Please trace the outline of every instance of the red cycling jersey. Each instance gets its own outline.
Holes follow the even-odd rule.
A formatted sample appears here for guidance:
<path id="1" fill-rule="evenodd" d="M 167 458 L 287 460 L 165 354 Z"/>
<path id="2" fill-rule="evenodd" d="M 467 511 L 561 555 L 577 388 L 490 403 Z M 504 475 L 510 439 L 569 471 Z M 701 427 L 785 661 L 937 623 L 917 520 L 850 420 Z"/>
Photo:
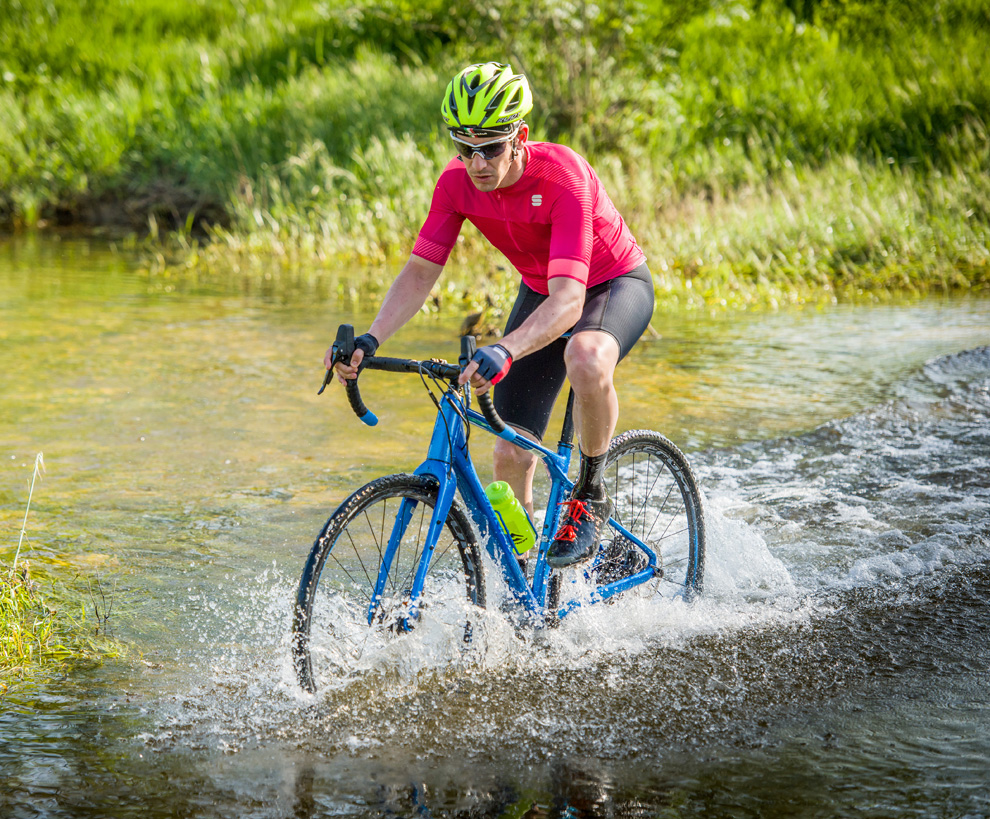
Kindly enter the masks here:
<path id="1" fill-rule="evenodd" d="M 524 282 L 536 292 L 546 295 L 550 260 L 562 260 L 570 264 L 555 267 L 555 276 L 564 275 L 590 287 L 632 271 L 646 259 L 588 162 L 568 147 L 552 143 L 526 143 L 527 161 L 521 178 L 508 187 L 488 192 L 479 191 L 471 180 L 463 163 L 456 158 L 444 169 L 435 188 L 430 211 L 412 251 L 417 256 L 444 266 L 466 217 L 518 270 Z"/>

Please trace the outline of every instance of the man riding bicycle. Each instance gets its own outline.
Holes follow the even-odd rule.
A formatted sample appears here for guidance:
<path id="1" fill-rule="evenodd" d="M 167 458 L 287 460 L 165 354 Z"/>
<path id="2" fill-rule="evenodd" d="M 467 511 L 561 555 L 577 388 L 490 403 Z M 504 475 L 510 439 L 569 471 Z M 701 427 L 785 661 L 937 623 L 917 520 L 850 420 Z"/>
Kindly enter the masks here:
<path id="1" fill-rule="evenodd" d="M 466 218 L 515 266 L 523 279 L 500 342 L 480 348 L 459 378 L 482 394 L 495 384 L 494 402 L 499 415 L 519 433 L 541 442 L 565 376 L 575 393 L 574 418 L 580 453 L 579 473 L 548 554 L 549 565 L 558 569 L 593 557 L 612 509 L 602 478 L 605 460 L 618 417 L 618 402 L 613 380 L 615 367 L 648 327 L 654 304 L 653 282 L 642 252 L 587 161 L 565 145 L 528 141 L 529 130 L 524 118 L 534 106 L 527 77 L 498 62 L 468 65 L 448 84 L 440 110 L 458 153 L 440 174 L 429 213 L 407 262 L 392 284 L 369 331 L 355 340 L 357 348 L 349 364 L 333 363 L 330 349 L 325 358 L 326 367 L 335 366 L 339 381 L 356 378 L 362 361 L 420 310 L 440 275 Z M 499 438 L 494 451 L 494 477 L 508 482 L 532 518 L 536 455 Z"/>

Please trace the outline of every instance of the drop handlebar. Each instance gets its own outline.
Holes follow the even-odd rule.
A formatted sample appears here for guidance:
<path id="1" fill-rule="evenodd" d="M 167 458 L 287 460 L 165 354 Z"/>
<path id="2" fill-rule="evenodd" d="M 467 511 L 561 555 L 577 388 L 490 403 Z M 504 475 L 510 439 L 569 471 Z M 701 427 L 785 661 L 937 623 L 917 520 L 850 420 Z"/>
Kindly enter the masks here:
<path id="1" fill-rule="evenodd" d="M 438 360 L 418 360 L 376 356 L 365 357 L 359 368 L 358 375 L 366 369 L 400 373 L 427 373 L 454 386 L 463 369 L 473 357 L 476 350 L 475 336 L 461 336 L 461 354 L 457 365 Z M 355 349 L 353 325 L 342 324 L 338 329 L 336 338 L 332 348 L 332 363 L 349 362 Z M 346 380 L 345 389 L 350 406 L 361 421 L 370 426 L 375 426 L 378 422 L 377 416 L 367 408 L 361 396 L 357 378 Z M 493 403 L 491 390 L 477 396 L 482 415 L 495 433 L 500 435 L 506 432 L 507 427 L 496 411 Z M 322 394 L 334 376 L 332 367 L 326 373 L 318 394 Z"/>

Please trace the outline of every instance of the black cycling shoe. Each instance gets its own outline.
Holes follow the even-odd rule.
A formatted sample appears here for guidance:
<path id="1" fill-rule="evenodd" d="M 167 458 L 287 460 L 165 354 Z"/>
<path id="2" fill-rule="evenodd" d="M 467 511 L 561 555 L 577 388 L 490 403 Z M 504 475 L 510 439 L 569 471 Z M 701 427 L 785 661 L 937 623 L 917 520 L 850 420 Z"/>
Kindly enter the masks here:
<path id="1" fill-rule="evenodd" d="M 562 504 L 565 508 L 554 540 L 549 548 L 547 560 L 550 567 L 557 569 L 564 568 L 587 560 L 595 554 L 613 507 L 606 494 L 601 500 L 590 498 L 571 498 Z"/>

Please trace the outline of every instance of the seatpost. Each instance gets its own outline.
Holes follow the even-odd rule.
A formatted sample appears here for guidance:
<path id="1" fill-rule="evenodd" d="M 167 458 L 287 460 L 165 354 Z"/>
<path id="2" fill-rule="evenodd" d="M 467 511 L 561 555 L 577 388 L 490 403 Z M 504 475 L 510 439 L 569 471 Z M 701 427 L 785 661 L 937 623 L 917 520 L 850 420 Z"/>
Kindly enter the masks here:
<path id="1" fill-rule="evenodd" d="M 566 408 L 561 431 L 559 446 L 570 448 L 572 447 L 574 432 L 573 411 L 574 397 L 574 392 L 571 387 L 569 390 Z"/>

